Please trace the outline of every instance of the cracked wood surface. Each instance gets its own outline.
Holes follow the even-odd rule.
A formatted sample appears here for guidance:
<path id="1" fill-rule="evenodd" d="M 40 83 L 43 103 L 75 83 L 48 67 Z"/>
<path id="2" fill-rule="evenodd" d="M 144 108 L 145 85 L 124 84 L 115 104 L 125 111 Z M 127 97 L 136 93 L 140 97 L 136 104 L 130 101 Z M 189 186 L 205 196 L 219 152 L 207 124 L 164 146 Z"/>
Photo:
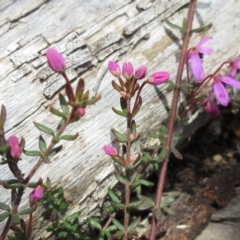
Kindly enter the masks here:
<path id="1" fill-rule="evenodd" d="M 113 127 L 124 132 L 125 122 L 111 111 L 111 106 L 118 107 L 118 94 L 112 90 L 111 83 L 112 78 L 106 69 L 108 60 L 115 60 L 121 63 L 125 61 L 132 61 L 134 65 L 147 64 L 149 73 L 159 70 L 168 70 L 171 74 L 171 79 L 175 79 L 180 45 L 180 34 L 175 31 L 171 34 L 166 35 L 166 26 L 162 21 L 169 17 L 175 24 L 180 24 L 187 11 L 187 0 L 170 1 L 166 0 L 155 0 L 132 1 L 108 0 L 104 1 L 96 0 L 84 1 L 64 0 L 60 1 L 54 0 L 19 1 L 7 0 L 0 4 L 0 104 L 5 104 L 8 114 L 5 128 L 7 136 L 14 134 L 25 137 L 26 141 L 26 149 L 32 150 L 37 148 L 37 140 L 40 132 L 33 127 L 32 121 L 36 121 L 52 127 L 56 126 L 58 119 L 50 115 L 47 108 L 51 103 L 57 106 L 57 93 L 63 89 L 64 80 L 47 67 L 45 55 L 47 47 L 54 47 L 66 56 L 67 64 L 67 72 L 74 85 L 80 76 L 85 79 L 87 87 L 92 95 L 102 94 L 102 100 L 95 105 L 87 109 L 87 113 L 81 121 L 72 125 L 67 129 L 68 133 L 79 132 L 80 136 L 76 141 L 63 143 L 63 150 L 52 159 L 52 165 L 43 165 L 36 175 L 34 179 L 50 177 L 53 182 L 65 186 L 67 199 L 73 202 L 74 210 L 81 209 L 83 218 L 89 214 L 100 215 L 107 187 L 115 186 L 116 181 L 113 175 L 113 165 L 110 159 L 102 152 L 102 146 L 114 140 L 109 131 Z M 209 71 L 222 61 L 239 55 L 239 49 L 235 47 L 239 44 L 240 31 L 237 30 L 240 23 L 240 2 L 236 0 L 215 0 L 211 1 L 203 0 L 198 3 L 196 17 L 194 24 L 196 28 L 204 22 L 214 24 L 206 35 L 214 37 L 210 44 L 216 52 L 210 57 L 205 59 L 206 71 Z M 165 86 L 157 87 L 147 86 L 143 92 L 143 105 L 141 113 L 137 116 L 138 130 L 143 134 L 158 129 L 160 122 L 167 118 L 167 109 L 170 105 L 171 95 L 166 93 Z M 19 164 L 22 170 L 27 174 L 37 159 L 23 156 L 22 160 Z M 8 191 L 1 188 L 0 202 L 10 203 Z M 0 167 L 1 179 L 8 179 L 11 177 L 5 165 Z M 190 43 L 195 45 L 199 40 L 199 36 L 194 35 Z M 51 140 L 45 136 L 48 142 Z M 24 198 L 25 204 L 28 198 Z"/>

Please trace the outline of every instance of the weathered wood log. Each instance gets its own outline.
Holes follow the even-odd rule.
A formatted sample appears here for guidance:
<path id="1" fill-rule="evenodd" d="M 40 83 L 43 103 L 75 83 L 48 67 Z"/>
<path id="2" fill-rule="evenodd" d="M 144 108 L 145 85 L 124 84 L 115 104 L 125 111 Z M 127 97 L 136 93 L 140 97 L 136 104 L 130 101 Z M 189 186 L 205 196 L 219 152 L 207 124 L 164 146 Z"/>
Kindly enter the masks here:
<path id="1" fill-rule="evenodd" d="M 4 104 L 7 109 L 6 135 L 15 134 L 26 138 L 26 148 L 32 150 L 37 148 L 39 131 L 33 127 L 32 121 L 41 122 L 51 127 L 56 127 L 58 120 L 47 111 L 50 104 L 57 105 L 57 95 L 64 87 L 64 80 L 47 67 L 45 55 L 47 47 L 54 47 L 66 56 L 67 62 L 67 71 L 74 85 L 80 76 L 85 79 L 87 87 L 92 95 L 102 94 L 102 100 L 88 109 L 82 121 L 72 124 L 66 131 L 70 133 L 79 132 L 80 136 L 76 141 L 63 143 L 63 150 L 53 157 L 51 165 L 43 165 L 36 175 L 34 179 L 50 177 L 53 182 L 64 186 L 67 199 L 73 200 L 73 208 L 82 210 L 82 220 L 89 214 L 100 215 L 99 209 L 103 203 L 107 188 L 115 185 L 116 181 L 113 175 L 113 165 L 110 159 L 102 151 L 102 146 L 113 141 L 110 131 L 112 127 L 125 131 L 125 122 L 111 111 L 111 106 L 118 107 L 118 94 L 112 90 L 111 83 L 112 77 L 107 71 L 107 64 L 109 60 L 116 60 L 121 63 L 125 61 L 132 61 L 134 65 L 147 64 L 149 73 L 159 70 L 165 70 L 171 72 L 171 78 L 175 79 L 181 41 L 181 34 L 175 31 L 169 35 L 168 27 L 164 23 L 164 19 L 170 17 L 171 21 L 180 25 L 187 12 L 187 0 L 176 1 L 158 0 L 129 1 L 111 0 L 101 1 L 97 0 L 85 1 L 64 0 L 60 1 L 14 1 L 8 0 L 1 4 L 0 24 L 0 104 Z M 237 28 L 240 24 L 239 12 L 240 2 L 233 0 L 228 1 L 218 0 L 211 1 L 203 0 L 198 5 L 194 26 L 198 27 L 204 23 L 212 23 L 213 27 L 205 34 L 213 37 L 211 44 L 216 51 L 212 56 L 204 60 L 206 64 L 206 71 L 209 72 L 224 60 L 237 56 L 239 52 L 238 46 L 240 33 Z M 159 128 L 161 121 L 167 118 L 167 110 L 171 104 L 171 93 L 166 93 L 166 86 L 157 87 L 147 86 L 143 92 L 143 105 L 141 113 L 136 118 L 139 132 L 146 134 Z M 37 159 L 24 156 L 19 164 L 24 173 L 28 173 Z M 0 202 L 10 203 L 9 192 L 1 188 Z M 8 179 L 11 175 L 6 166 L 0 166 L 1 179 Z M 197 43 L 200 36 L 192 35 L 191 44 Z M 190 129 L 197 128 L 205 122 L 201 120 Z M 27 194 L 24 195 L 23 206 L 28 202 Z M 183 133 L 183 127 L 179 127 L 178 131 Z M 190 132 L 184 132 L 187 137 Z"/>

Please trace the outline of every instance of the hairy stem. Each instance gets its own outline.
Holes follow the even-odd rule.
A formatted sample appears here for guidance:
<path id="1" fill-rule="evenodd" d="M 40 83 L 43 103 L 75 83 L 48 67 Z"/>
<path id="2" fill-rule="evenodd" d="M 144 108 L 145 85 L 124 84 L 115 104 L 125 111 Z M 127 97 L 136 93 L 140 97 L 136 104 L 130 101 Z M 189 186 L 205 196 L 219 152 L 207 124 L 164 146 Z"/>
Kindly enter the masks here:
<path id="1" fill-rule="evenodd" d="M 189 11 L 187 29 L 184 38 L 181 54 L 179 62 L 177 74 L 176 79 L 176 88 L 175 88 L 173 97 L 171 110 L 170 114 L 170 118 L 168 124 L 168 131 L 166 143 L 165 147 L 169 150 L 162 167 L 159 176 L 157 189 L 155 201 L 155 204 L 153 212 L 151 228 L 149 238 L 149 240 L 155 240 L 156 231 L 157 225 L 157 220 L 158 222 L 156 215 L 157 209 L 159 209 L 160 208 L 163 189 L 165 182 L 166 174 L 168 165 L 169 157 L 170 150 L 171 146 L 175 123 L 177 113 L 179 97 L 180 93 L 180 87 L 185 60 L 190 37 L 191 33 L 193 19 L 195 11 L 196 5 L 197 0 L 191 0 L 189 8 Z"/>

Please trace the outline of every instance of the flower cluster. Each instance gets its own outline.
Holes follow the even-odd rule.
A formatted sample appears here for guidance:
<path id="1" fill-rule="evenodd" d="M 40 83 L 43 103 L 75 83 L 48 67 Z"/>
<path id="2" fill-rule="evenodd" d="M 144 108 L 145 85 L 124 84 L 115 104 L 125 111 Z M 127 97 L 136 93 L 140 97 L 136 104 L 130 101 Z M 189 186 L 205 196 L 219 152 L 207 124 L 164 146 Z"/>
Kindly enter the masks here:
<path id="1" fill-rule="evenodd" d="M 188 60 L 190 67 L 192 73 L 197 82 L 202 83 L 199 85 L 203 86 L 205 82 L 210 82 L 208 81 L 213 80 L 211 89 L 207 97 L 204 102 L 204 107 L 205 111 L 211 114 L 215 115 L 219 115 L 219 110 L 217 106 L 211 99 L 213 93 L 217 101 L 217 102 L 223 106 L 227 106 L 230 100 L 227 88 L 231 86 L 237 89 L 240 89 L 240 82 L 235 79 L 237 72 L 240 68 L 240 59 L 239 57 L 231 61 L 227 61 L 222 64 L 214 73 L 206 76 L 205 73 L 202 61 L 202 55 L 209 55 L 213 52 L 212 48 L 205 46 L 204 47 L 205 43 L 212 39 L 209 37 L 205 37 L 195 46 L 188 50 Z M 224 65 L 228 64 L 230 70 L 228 75 L 222 75 L 218 73 Z"/>

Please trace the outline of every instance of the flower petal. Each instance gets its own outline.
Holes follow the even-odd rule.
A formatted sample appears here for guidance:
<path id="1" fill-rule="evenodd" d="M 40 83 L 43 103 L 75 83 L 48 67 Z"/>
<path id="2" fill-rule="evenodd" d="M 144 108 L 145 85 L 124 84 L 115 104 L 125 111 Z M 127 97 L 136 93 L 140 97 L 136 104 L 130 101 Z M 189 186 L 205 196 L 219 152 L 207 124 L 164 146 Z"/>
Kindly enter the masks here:
<path id="1" fill-rule="evenodd" d="M 204 38 L 200 40 L 200 41 L 197 45 L 197 47 L 199 47 L 203 45 L 207 42 L 213 38 L 211 37 L 204 37 Z"/>
<path id="2" fill-rule="evenodd" d="M 214 81 L 213 87 L 214 93 L 216 98 L 221 105 L 226 106 L 228 105 L 229 101 L 229 96 L 227 91 L 221 82 L 217 81 L 215 83 Z"/>
<path id="3" fill-rule="evenodd" d="M 230 77 L 226 76 L 222 76 L 221 79 L 221 81 L 238 89 L 240 89 L 240 82 Z"/>
<path id="4" fill-rule="evenodd" d="M 196 80 L 201 81 L 204 79 L 204 71 L 203 67 L 202 62 L 198 54 L 199 53 L 192 53 L 190 60 L 190 64 L 191 70 L 193 74 L 196 79 Z"/>
<path id="5" fill-rule="evenodd" d="M 206 46 L 202 47 L 199 47 L 198 50 L 200 53 L 207 55 L 211 55 L 213 51 L 213 49 L 209 47 L 204 47 Z"/>

